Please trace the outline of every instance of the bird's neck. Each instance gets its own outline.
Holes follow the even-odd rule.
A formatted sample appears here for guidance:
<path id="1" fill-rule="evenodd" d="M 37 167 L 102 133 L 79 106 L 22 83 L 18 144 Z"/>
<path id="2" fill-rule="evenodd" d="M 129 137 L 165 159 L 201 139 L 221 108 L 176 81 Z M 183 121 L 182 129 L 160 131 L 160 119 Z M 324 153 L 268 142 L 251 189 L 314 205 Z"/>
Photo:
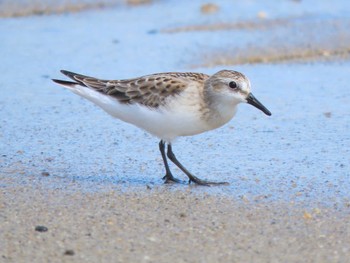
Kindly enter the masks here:
<path id="1" fill-rule="evenodd" d="M 219 97 L 218 98 L 215 96 L 222 96 L 213 92 L 207 91 L 209 92 L 204 92 L 204 99 L 206 106 L 208 110 L 204 112 L 203 117 L 211 126 L 215 127 L 219 127 L 225 124 L 231 120 L 234 116 L 237 110 L 238 100 L 237 102 L 230 100 L 225 99 L 227 98 Z"/>

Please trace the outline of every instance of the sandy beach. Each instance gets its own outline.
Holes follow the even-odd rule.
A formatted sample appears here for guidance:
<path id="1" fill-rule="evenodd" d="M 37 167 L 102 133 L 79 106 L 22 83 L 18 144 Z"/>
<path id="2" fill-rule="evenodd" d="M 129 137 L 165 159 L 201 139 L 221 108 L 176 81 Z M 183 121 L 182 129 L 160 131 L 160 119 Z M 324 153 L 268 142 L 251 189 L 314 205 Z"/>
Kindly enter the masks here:
<path id="1" fill-rule="evenodd" d="M 211 6 L 204 1 L 152 1 L 134 6 L 117 1 L 119 5 L 81 11 L 64 7 L 66 11 L 42 13 L 33 12 L 26 16 L 0 18 L 0 53 L 2 60 L 0 86 L 0 262 L 294 262 L 348 262 L 350 255 L 350 158 L 349 115 L 350 93 L 349 84 L 350 6 L 345 0 L 330 4 L 316 1 L 248 2 L 214 1 Z M 197 136 L 181 138 L 173 144 L 176 155 L 187 168 L 200 178 L 230 182 L 229 186 L 203 187 L 192 185 L 163 185 L 164 168 L 158 149 L 158 139 L 130 125 L 114 119 L 87 101 L 55 85 L 50 78 L 62 78 L 58 70 L 65 69 L 106 79 L 129 78 L 157 72 L 178 71 L 192 71 L 212 74 L 224 68 L 242 71 L 251 79 L 253 93 L 273 113 L 270 118 L 248 105 L 240 105 L 237 116 L 224 127 Z M 187 178 L 177 168 L 171 167 L 177 178 Z"/>
<path id="2" fill-rule="evenodd" d="M 217 262 L 346 262 L 349 254 L 349 223 L 348 208 L 320 207 L 306 208 L 294 203 L 241 201 L 215 195 L 193 193 L 192 187 L 174 190 L 171 186 L 160 186 L 142 191 L 121 193 L 116 191 L 88 194 L 80 192 L 67 193 L 57 190 L 33 189 L 26 187 L 9 191 L 3 195 L 6 201 L 2 206 L 2 229 L 6 230 L 2 235 L 2 262 L 25 262 L 29 259 L 35 262 Z M 47 226 L 47 232 L 34 231 L 36 226 Z"/>

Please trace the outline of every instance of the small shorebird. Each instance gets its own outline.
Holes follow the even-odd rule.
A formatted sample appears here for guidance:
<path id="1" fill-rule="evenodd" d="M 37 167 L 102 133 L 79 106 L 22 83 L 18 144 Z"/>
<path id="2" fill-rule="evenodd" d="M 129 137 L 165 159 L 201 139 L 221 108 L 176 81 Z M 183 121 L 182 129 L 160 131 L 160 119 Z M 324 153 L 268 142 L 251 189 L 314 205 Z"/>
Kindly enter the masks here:
<path id="1" fill-rule="evenodd" d="M 53 81 L 67 88 L 73 92 L 93 102 L 114 117 L 134 125 L 146 131 L 160 139 L 159 147 L 164 164 L 166 173 L 164 177 L 165 183 L 176 182 L 182 182 L 173 176 L 169 168 L 167 157 L 188 176 L 189 181 L 200 185 L 227 184 L 226 182 L 213 182 L 199 179 L 188 171 L 177 159 L 172 150 L 172 141 L 180 136 L 189 136 L 215 129 L 225 124 L 232 119 L 236 112 L 238 104 L 242 102 L 250 104 L 259 109 L 267 115 L 271 115 L 270 111 L 263 106 L 252 94 L 249 79 L 241 73 L 229 70 L 222 70 L 211 76 L 200 73 L 178 73 L 174 72 L 153 74 L 131 79 L 121 80 L 103 80 L 74 73 L 64 70 L 60 71 L 74 81 L 69 81 L 53 79 Z M 167 143 L 167 154 L 164 152 Z"/>

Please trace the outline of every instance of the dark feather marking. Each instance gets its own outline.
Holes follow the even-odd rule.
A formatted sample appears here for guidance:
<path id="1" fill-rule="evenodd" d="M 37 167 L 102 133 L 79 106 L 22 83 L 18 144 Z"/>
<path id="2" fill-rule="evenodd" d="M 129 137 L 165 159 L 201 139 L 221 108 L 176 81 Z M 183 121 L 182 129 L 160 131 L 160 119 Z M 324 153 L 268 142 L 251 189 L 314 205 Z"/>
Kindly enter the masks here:
<path id="1" fill-rule="evenodd" d="M 77 85 L 81 85 L 86 86 L 82 84 L 81 83 L 69 81 L 54 79 L 51 80 L 59 84 L 69 86 Z"/>
<path id="2" fill-rule="evenodd" d="M 132 91 L 128 91 L 127 90 L 126 95 L 130 97 L 131 95 L 131 97 L 136 96 L 137 96 L 141 93 L 137 90 L 130 90 Z"/>
<path id="3" fill-rule="evenodd" d="M 129 103 L 127 102 L 131 99 L 123 92 L 121 92 L 115 89 L 116 90 L 109 90 L 107 94 L 116 98 L 121 102 L 125 103 Z"/>
<path id="4" fill-rule="evenodd" d="M 117 99 L 122 103 L 128 104 L 139 103 L 149 107 L 156 108 L 163 104 L 168 97 L 180 94 L 186 87 L 187 83 L 194 81 L 204 82 L 209 76 L 201 73 L 175 73 L 177 72 L 163 73 L 150 75 L 138 78 L 122 80 L 102 80 L 63 70 L 61 72 L 76 82 L 57 80 L 53 80 L 60 84 L 66 84 L 67 86 L 78 85 L 85 86 L 107 95 L 111 96 Z"/>
<path id="5" fill-rule="evenodd" d="M 162 90 L 161 91 L 161 95 L 164 95 L 168 93 L 168 91 L 164 89 Z"/>
<path id="6" fill-rule="evenodd" d="M 146 85 L 142 86 L 140 86 L 139 89 L 142 90 L 148 89 L 148 86 Z"/>

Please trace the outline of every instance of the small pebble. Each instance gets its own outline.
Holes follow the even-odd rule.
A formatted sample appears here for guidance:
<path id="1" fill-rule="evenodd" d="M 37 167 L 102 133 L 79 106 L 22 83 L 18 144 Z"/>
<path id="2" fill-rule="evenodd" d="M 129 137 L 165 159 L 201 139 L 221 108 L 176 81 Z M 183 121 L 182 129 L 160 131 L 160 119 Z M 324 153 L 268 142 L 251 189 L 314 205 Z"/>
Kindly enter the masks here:
<path id="1" fill-rule="evenodd" d="M 186 217 L 186 214 L 185 213 L 181 213 L 178 215 L 182 218 Z"/>
<path id="2" fill-rule="evenodd" d="M 304 219 L 309 220 L 313 218 L 311 214 L 307 212 L 304 212 L 303 217 Z"/>
<path id="3" fill-rule="evenodd" d="M 201 12 L 204 14 L 212 14 L 218 12 L 220 8 L 219 7 L 219 6 L 213 3 L 206 3 L 208 4 L 203 4 L 201 7 Z"/>
<path id="4" fill-rule="evenodd" d="M 267 13 L 263 11 L 259 11 L 257 14 L 257 17 L 261 19 L 266 19 L 267 17 Z"/>
<path id="5" fill-rule="evenodd" d="M 149 4 L 153 3 L 152 2 L 152 0 L 128 0 L 126 1 L 128 5 L 135 6 Z"/>
<path id="6" fill-rule="evenodd" d="M 73 255 L 75 254 L 74 250 L 69 249 L 65 251 L 64 255 L 74 256 Z"/>
<path id="7" fill-rule="evenodd" d="M 50 175 L 49 172 L 46 172 L 45 171 L 41 172 L 41 175 L 44 176 L 49 176 Z"/>
<path id="8" fill-rule="evenodd" d="M 326 118 L 331 118 L 332 117 L 332 113 L 330 112 L 325 112 L 323 113 Z"/>
<path id="9" fill-rule="evenodd" d="M 47 232 L 48 230 L 48 228 L 44 226 L 36 226 L 35 229 L 35 231 L 42 232 Z"/>

